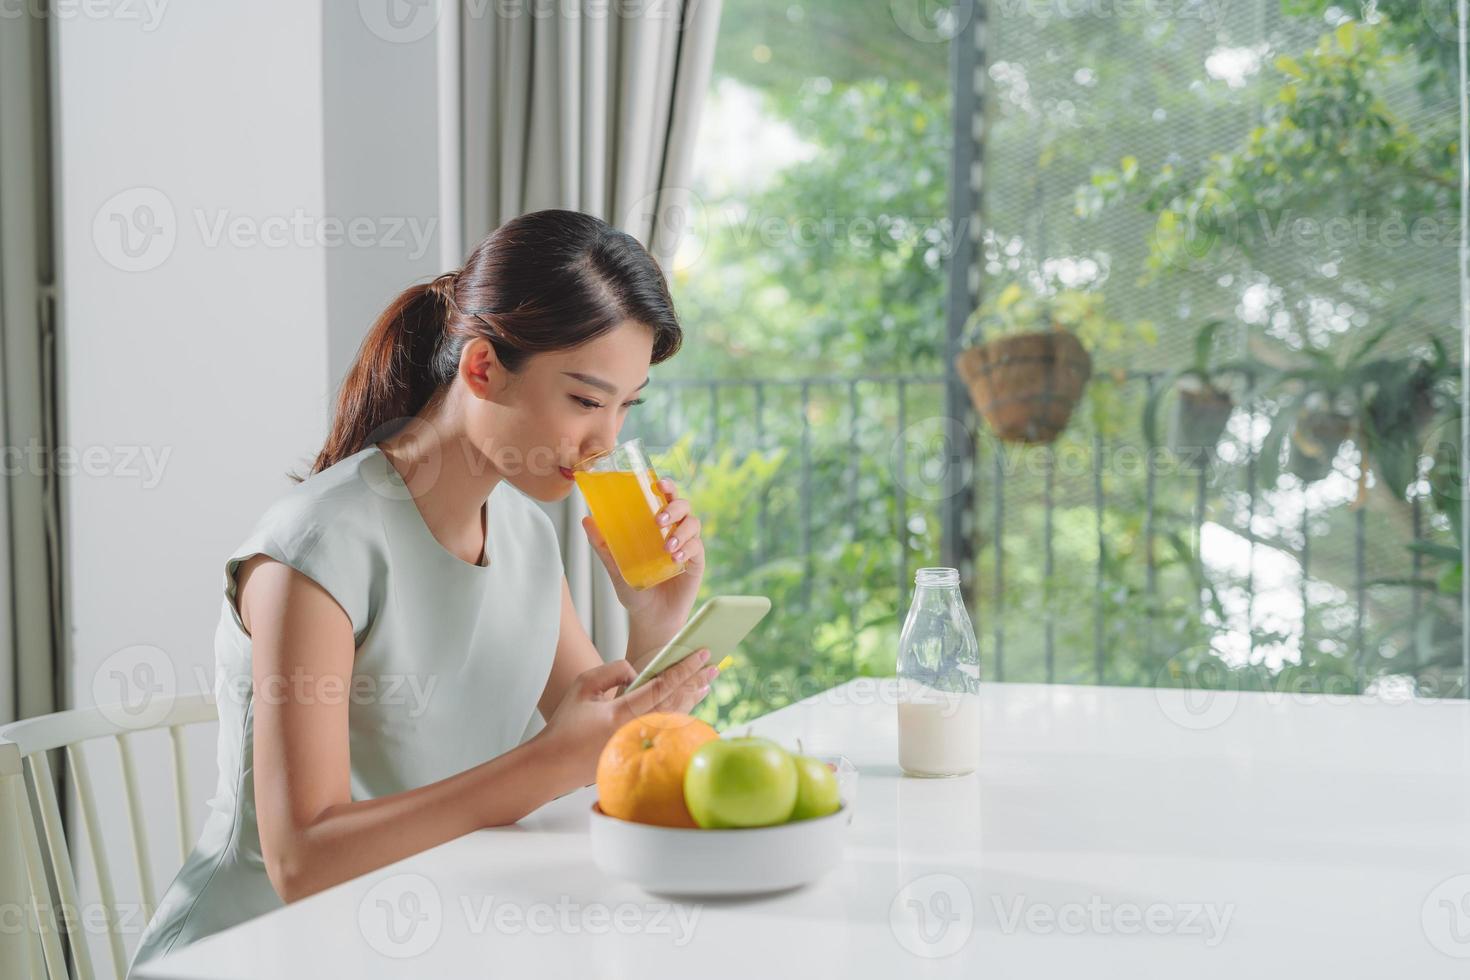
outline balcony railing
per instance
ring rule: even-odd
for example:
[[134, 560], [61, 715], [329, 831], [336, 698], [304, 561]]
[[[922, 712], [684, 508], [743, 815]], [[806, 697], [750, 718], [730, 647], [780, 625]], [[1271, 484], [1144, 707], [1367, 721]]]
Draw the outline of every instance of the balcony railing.
[[[1422, 493], [1403, 503], [1403, 521], [1370, 520], [1370, 508], [1342, 498], [1356, 483], [1361, 450], [1347, 442], [1337, 459], [1337, 475], [1308, 488], [1287, 477], [1277, 489], [1258, 486], [1258, 458], [1269, 407], [1238, 406], [1214, 464], [1192, 470], [1143, 443], [1136, 409], [1161, 378], [1159, 371], [1095, 376], [1113, 410], [1109, 420], [1086, 398], [1056, 446], [1022, 448], [998, 445], [982, 427], [971, 459], [943, 446], [945, 377], [927, 374], [659, 380], [627, 432], [659, 447], [691, 435], [696, 467], [712, 465], [723, 452], [784, 451], [785, 461], [751, 502], [759, 514], [742, 557], [746, 569], [781, 558], [801, 563], [801, 602], [831, 584], [822, 563], [830, 542], [864, 540], [892, 571], [864, 578], [864, 592], [906, 610], [915, 568], [939, 563], [943, 539], [963, 527], [975, 582], [969, 596], [988, 678], [1091, 683], [1157, 683], [1180, 652], [1180, 635], [1161, 624], [1193, 618], [1205, 645], [1232, 663], [1294, 664], [1307, 649], [1314, 661], [1331, 662], [1341, 684], [1362, 692], [1384, 673], [1415, 675], [1428, 667], [1414, 634], [1434, 594], [1405, 584], [1425, 574], [1425, 558], [1409, 545], [1432, 536], [1437, 527]], [[1244, 551], [1243, 569], [1212, 566], [1201, 544], [1208, 532], [1221, 534], [1221, 552]], [[936, 470], [964, 465], [967, 494], [955, 494]], [[1264, 555], [1276, 571], [1263, 596], [1256, 578]], [[1283, 569], [1294, 569], [1296, 609], [1281, 610], [1293, 589], [1281, 581]], [[1079, 526], [1092, 540], [1089, 553], [1079, 558]]]

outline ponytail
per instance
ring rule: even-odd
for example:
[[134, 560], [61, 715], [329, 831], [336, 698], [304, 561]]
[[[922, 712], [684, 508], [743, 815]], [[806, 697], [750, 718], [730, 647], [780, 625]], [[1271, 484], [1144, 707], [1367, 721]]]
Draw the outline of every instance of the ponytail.
[[[313, 475], [373, 443], [387, 439], [428, 403], [435, 391], [454, 376], [458, 357], [448, 364], [446, 378], [441, 356], [446, 313], [453, 301], [445, 283], [454, 276], [453, 272], [405, 289], [379, 316], [363, 342], [337, 396], [334, 426], [310, 469]], [[293, 473], [291, 479], [298, 482], [303, 478]]]
[[462, 268], [404, 290], [377, 319], [362, 344], [338, 394], [331, 431], [310, 471], [313, 475], [399, 431], [455, 378], [465, 343], [479, 337], [491, 344], [501, 367], [515, 373], [536, 353], [572, 349], [631, 320], [645, 325], [655, 334], [651, 362], [657, 365], [678, 351], [682, 335], [665, 279], [656, 262], [636, 239], [593, 216], [566, 210], [544, 210], [513, 218], [479, 243]]

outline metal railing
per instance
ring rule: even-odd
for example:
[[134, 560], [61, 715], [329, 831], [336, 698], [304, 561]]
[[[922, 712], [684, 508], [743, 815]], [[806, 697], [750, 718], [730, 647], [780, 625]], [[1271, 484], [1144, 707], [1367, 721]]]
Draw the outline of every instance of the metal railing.
[[[660, 379], [642, 415], [630, 427], [630, 433], [664, 445], [672, 445], [681, 433], [696, 431], [704, 449], [697, 455], [710, 459], [721, 448], [767, 451], [783, 448], [795, 459], [781, 480], [797, 497], [798, 552], [806, 568], [805, 595], [809, 600], [814, 581], [814, 537], [819, 525], [832, 526], [815, 508], [817, 501], [840, 489], [847, 514], [854, 514], [859, 506], [858, 463], [864, 452], [896, 450], [890, 490], [895, 504], [895, 581], [902, 595], [907, 593], [914, 569], [910, 535], [902, 532], [909, 522], [911, 502], [905, 472], [904, 442], [893, 437], [907, 428], [915, 392], [927, 394], [932, 402], [941, 395], [947, 380], [938, 374], [864, 375], [747, 379]], [[816, 475], [813, 414], [818, 406], [842, 416], [826, 426], [828, 436], [838, 436], [848, 464], [838, 487], [820, 485]], [[758, 494], [760, 532], [753, 555], [756, 561], [766, 560], [779, 552], [772, 538], [771, 489]], [[863, 434], [881, 408], [887, 408], [895, 426], [879, 447]], [[944, 528], [956, 521], [947, 501], [937, 501], [936, 516]], [[732, 417], [747, 415], [749, 438], [742, 444], [732, 425]], [[787, 411], [795, 412], [796, 424], [773, 425], [774, 417]]]
[[[1234, 447], [1231, 459], [1190, 472], [1154, 465], [1164, 457], [1145, 447], [1134, 415], [1114, 438], [1105, 439], [1085, 400], [1058, 446], [1017, 448], [999, 445], [984, 431], [972, 435], [976, 454], [967, 489], [975, 494], [975, 588], [969, 596], [990, 678], [1005, 681], [1012, 638], [1008, 612], [1007, 575], [1029, 562], [1039, 565], [1043, 590], [1040, 621], [1041, 678], [1050, 683], [1062, 680], [1057, 649], [1058, 609], [1089, 610], [1091, 642], [1090, 677], [1074, 671], [1064, 679], [1102, 684], [1117, 680], [1109, 674], [1108, 556], [1116, 545], [1108, 530], [1109, 514], [1141, 514], [1143, 605], [1149, 610], [1136, 641], [1145, 664], [1174, 651], [1163, 649], [1152, 623], [1162, 589], [1157, 551], [1162, 536], [1180, 529], [1178, 516], [1161, 511], [1161, 480], [1173, 474], [1172, 500], [1181, 500], [1180, 479], [1194, 480], [1187, 521], [1194, 576], [1208, 586], [1209, 575], [1199, 546], [1206, 523], [1217, 523], [1246, 541], [1249, 551], [1243, 585], [1247, 661], [1256, 659], [1256, 561], [1258, 547], [1268, 547], [1294, 560], [1300, 569], [1300, 649], [1312, 644], [1314, 562], [1342, 579], [1344, 557], [1349, 569], [1341, 590], [1352, 597], [1351, 664], [1357, 690], [1365, 690], [1371, 679], [1367, 633], [1370, 600], [1368, 508], [1333, 506], [1331, 517], [1339, 523], [1350, 514], [1350, 555], [1315, 555], [1313, 523], [1326, 515], [1314, 512], [1304, 492], [1297, 527], [1263, 535], [1255, 530], [1266, 490], [1258, 485], [1258, 437], [1224, 437]], [[787, 463], [755, 502], [760, 512], [751, 560], [798, 557], [804, 569], [803, 597], [807, 602], [823, 578], [814, 561], [818, 540], [859, 519], [862, 508], [857, 467], [864, 454], [887, 453], [888, 484], [877, 492], [891, 494], [895, 596], [906, 602], [916, 566], [935, 563], [937, 556], [914, 554], [910, 520], [935, 521], [948, 533], [963, 522], [959, 506], [971, 498], [951, 492], [913, 494], [912, 469], [934, 461], [912, 458], [907, 432], [943, 415], [947, 378], [939, 374], [865, 375], [779, 378], [660, 379], [629, 433], [669, 445], [682, 433], [695, 432], [707, 459], [721, 449], [788, 451]], [[1091, 506], [1097, 550], [1089, 594], [1056, 595], [1058, 508], [1074, 508]], [[1424, 537], [1425, 513], [1419, 495], [1409, 501], [1412, 539], [1384, 532], [1385, 546], [1419, 579], [1423, 557], [1406, 545]], [[1163, 372], [1135, 371], [1095, 377], [1092, 385], [1110, 385], [1141, 402], [1160, 382]], [[1039, 517], [1041, 533], [1034, 550], [1007, 540], [1007, 530]], [[1076, 457], [1079, 445], [1091, 456], [1085, 473], [1073, 467], [1062, 481], [1057, 464], [1063, 443]], [[1039, 462], [1040, 484], [1033, 496], [1017, 475], [1018, 461]], [[1129, 449], [1144, 456], [1138, 472], [1126, 473], [1116, 462]], [[1403, 597], [1417, 621], [1425, 600], [1417, 588]], [[780, 489], [793, 504], [774, 520], [772, 494]], [[1236, 406], [1236, 416], [1265, 417], [1256, 405]], [[1197, 615], [1206, 616], [1205, 587], [1195, 594]], [[793, 543], [777, 540], [778, 531], [795, 523]], [[835, 454], [845, 458], [843, 467], [827, 465]]]

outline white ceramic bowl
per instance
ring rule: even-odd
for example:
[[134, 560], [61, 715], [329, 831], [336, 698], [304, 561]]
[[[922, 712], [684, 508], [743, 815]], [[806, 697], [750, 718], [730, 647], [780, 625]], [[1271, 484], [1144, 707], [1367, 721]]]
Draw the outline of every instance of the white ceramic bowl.
[[839, 810], [827, 816], [766, 827], [733, 829], [699, 829], [669, 828], [627, 821], [608, 816], [594, 803], [592, 807], [590, 831], [593, 858], [598, 867], [610, 876], [628, 880], [653, 893], [674, 896], [737, 896], [784, 890], [816, 880], [841, 863], [852, 807], [846, 800]]

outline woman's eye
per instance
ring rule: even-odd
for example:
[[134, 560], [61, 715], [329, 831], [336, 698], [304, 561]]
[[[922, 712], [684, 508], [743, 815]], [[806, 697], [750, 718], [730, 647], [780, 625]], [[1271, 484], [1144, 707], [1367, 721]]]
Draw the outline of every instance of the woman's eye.
[[[572, 395], [571, 399], [584, 408], [591, 410], [601, 409], [603, 407], [600, 403], [578, 396]], [[645, 399], [639, 398], [622, 404], [624, 410], [644, 403]]]

